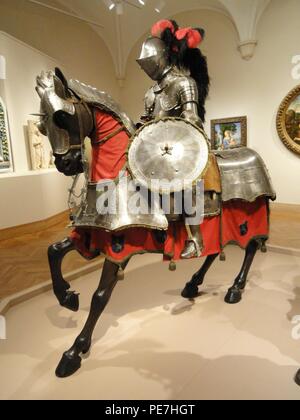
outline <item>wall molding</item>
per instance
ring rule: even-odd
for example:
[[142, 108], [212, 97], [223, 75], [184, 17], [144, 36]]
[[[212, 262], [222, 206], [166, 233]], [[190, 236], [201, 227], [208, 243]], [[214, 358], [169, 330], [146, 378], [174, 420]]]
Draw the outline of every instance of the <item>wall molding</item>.
[[46, 219], [27, 224], [21, 225], [0, 230], [0, 241], [8, 240], [13, 239], [20, 236], [37, 233], [48, 229], [59, 224], [65, 223], [67, 225], [69, 221], [69, 210], [66, 210], [63, 212]]
[[[48, 281], [40, 284], [31, 288], [23, 290], [0, 301], [0, 315], [5, 315], [10, 309], [19, 304], [49, 291], [52, 290], [52, 281]], [[102, 269], [104, 261], [104, 259], [98, 260], [95, 262], [93, 262], [84, 267], [64, 275], [65, 281], [70, 282], [97, 270]]]
[[282, 216], [287, 215], [292, 216], [294, 220], [296, 220], [300, 222], [300, 204], [287, 204], [283, 203], [271, 202], [270, 205], [271, 212], [276, 216], [277, 214]]

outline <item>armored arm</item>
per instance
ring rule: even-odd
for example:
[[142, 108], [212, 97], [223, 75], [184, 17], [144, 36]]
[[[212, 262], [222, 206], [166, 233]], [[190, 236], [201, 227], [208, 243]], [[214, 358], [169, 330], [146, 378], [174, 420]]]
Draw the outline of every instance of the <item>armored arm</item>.
[[180, 88], [179, 92], [182, 111], [180, 117], [189, 121], [203, 129], [203, 123], [199, 115], [198, 108], [198, 104], [199, 98], [197, 85], [195, 81], [191, 77], [186, 77], [180, 81]]
[[144, 112], [141, 117], [140, 119], [140, 123], [144, 124], [147, 122], [148, 122], [155, 118], [154, 117], [155, 99], [155, 95], [152, 87], [147, 92], [145, 96], [144, 105], [145, 105]]

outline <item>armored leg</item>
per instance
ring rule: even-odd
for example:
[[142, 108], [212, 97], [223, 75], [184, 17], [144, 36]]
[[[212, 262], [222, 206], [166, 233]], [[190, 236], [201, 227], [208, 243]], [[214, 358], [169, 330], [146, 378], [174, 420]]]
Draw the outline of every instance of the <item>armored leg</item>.
[[[75, 341], [73, 345], [69, 350], [65, 352], [56, 370], [56, 375], [61, 378], [63, 378], [73, 375], [81, 366], [81, 360], [80, 353], [85, 354], [89, 351], [91, 344], [93, 332], [97, 322], [109, 301], [112, 293], [118, 281], [118, 276], [119, 266], [107, 260], [106, 259], [103, 269], [99, 285], [93, 296], [89, 315], [85, 325], [82, 331]], [[121, 268], [125, 269], [127, 263]]]
[[192, 278], [186, 285], [181, 295], [185, 298], [190, 299], [196, 298], [198, 295], [198, 286], [203, 284], [204, 279], [207, 272], [219, 254], [214, 254], [208, 256], [199, 271], [194, 274]]
[[203, 248], [203, 240], [199, 225], [190, 225], [186, 224], [186, 227], [188, 235], [188, 239], [186, 242], [185, 247], [181, 254], [181, 258], [184, 259], [188, 259], [201, 256]]
[[250, 269], [255, 256], [257, 251], [259, 247], [259, 243], [255, 240], [252, 240], [249, 244], [246, 250], [245, 258], [240, 272], [234, 282], [233, 286], [229, 289], [227, 294], [225, 298], [225, 302], [229, 304], [235, 304], [241, 301], [242, 297], [242, 292], [246, 286], [247, 278]]
[[[203, 240], [199, 224], [193, 225], [187, 223], [187, 219], [191, 217], [196, 218], [196, 211], [192, 216], [185, 215], [185, 224], [187, 232], [188, 238], [185, 245], [184, 249], [181, 254], [181, 259], [187, 259], [195, 257], [200, 257], [202, 253], [203, 247]], [[197, 193], [196, 188], [193, 187], [192, 192], [192, 205], [195, 210], [197, 207]], [[184, 209], [186, 204], [184, 201]]]
[[75, 249], [74, 245], [70, 238], [67, 238], [62, 241], [51, 245], [48, 249], [48, 258], [49, 264], [52, 280], [54, 293], [58, 300], [60, 305], [75, 312], [79, 310], [79, 299], [77, 294], [72, 291], [68, 291], [70, 288], [70, 284], [65, 281], [62, 274], [62, 269], [61, 267], [64, 256]]

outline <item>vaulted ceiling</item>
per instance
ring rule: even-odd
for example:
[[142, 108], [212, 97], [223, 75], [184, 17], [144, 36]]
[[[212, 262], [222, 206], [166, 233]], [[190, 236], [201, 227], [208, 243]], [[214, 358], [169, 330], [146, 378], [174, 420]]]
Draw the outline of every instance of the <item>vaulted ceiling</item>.
[[[129, 55], [136, 42], [142, 35], [146, 33], [154, 22], [160, 18], [165, 18], [173, 16], [181, 12], [202, 9], [212, 10], [227, 16], [232, 22], [237, 33], [239, 41], [237, 47], [240, 51], [243, 58], [248, 59], [252, 58], [257, 40], [257, 26], [264, 11], [272, 0], [164, 0], [165, 5], [160, 15], [154, 10], [159, 2], [158, 0], [148, 0], [145, 6], [141, 6], [138, 0], [129, 0], [134, 6], [129, 5], [127, 1], [123, 0], [115, 0], [118, 1], [123, 1], [123, 15], [118, 15], [115, 10], [109, 11], [107, 7], [102, 0], [56, 0], [56, 4], [59, 4], [61, 8], [80, 17], [97, 23], [98, 25], [92, 25], [93, 28], [105, 42], [112, 55], [115, 65], [117, 78], [121, 80], [125, 77], [126, 66]], [[39, 0], [46, 4], [53, 4], [52, 0]]]

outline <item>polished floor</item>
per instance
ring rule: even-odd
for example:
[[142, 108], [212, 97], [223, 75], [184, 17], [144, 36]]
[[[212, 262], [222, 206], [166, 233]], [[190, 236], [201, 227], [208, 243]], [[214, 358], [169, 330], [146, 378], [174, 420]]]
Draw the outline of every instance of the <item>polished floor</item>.
[[[150, 255], [136, 257], [129, 265], [125, 281], [118, 284], [111, 301], [96, 329], [93, 347], [89, 358], [83, 361], [82, 368], [71, 378], [60, 380], [55, 377], [54, 370], [63, 352], [71, 345], [87, 315], [91, 294], [97, 285], [99, 273], [95, 272], [71, 283], [81, 294], [81, 310], [75, 315], [57, 305], [51, 293], [41, 295], [19, 305], [7, 313], [7, 341], [0, 341], [0, 399], [229, 399], [300, 399], [300, 389], [293, 381], [293, 377], [300, 365], [300, 341], [296, 340], [299, 325], [291, 323], [300, 312], [300, 258], [271, 253], [258, 255], [249, 277], [249, 284], [240, 304], [233, 306], [226, 305], [223, 300], [225, 294], [239, 268], [244, 253], [238, 248], [228, 248], [226, 263], [217, 261], [208, 274], [201, 296], [194, 301], [186, 301], [180, 297], [181, 288], [198, 267], [199, 261], [188, 261], [180, 263], [175, 273], [168, 272], [168, 266], [160, 263], [160, 256]], [[294, 340], [291, 335], [294, 327]]]

